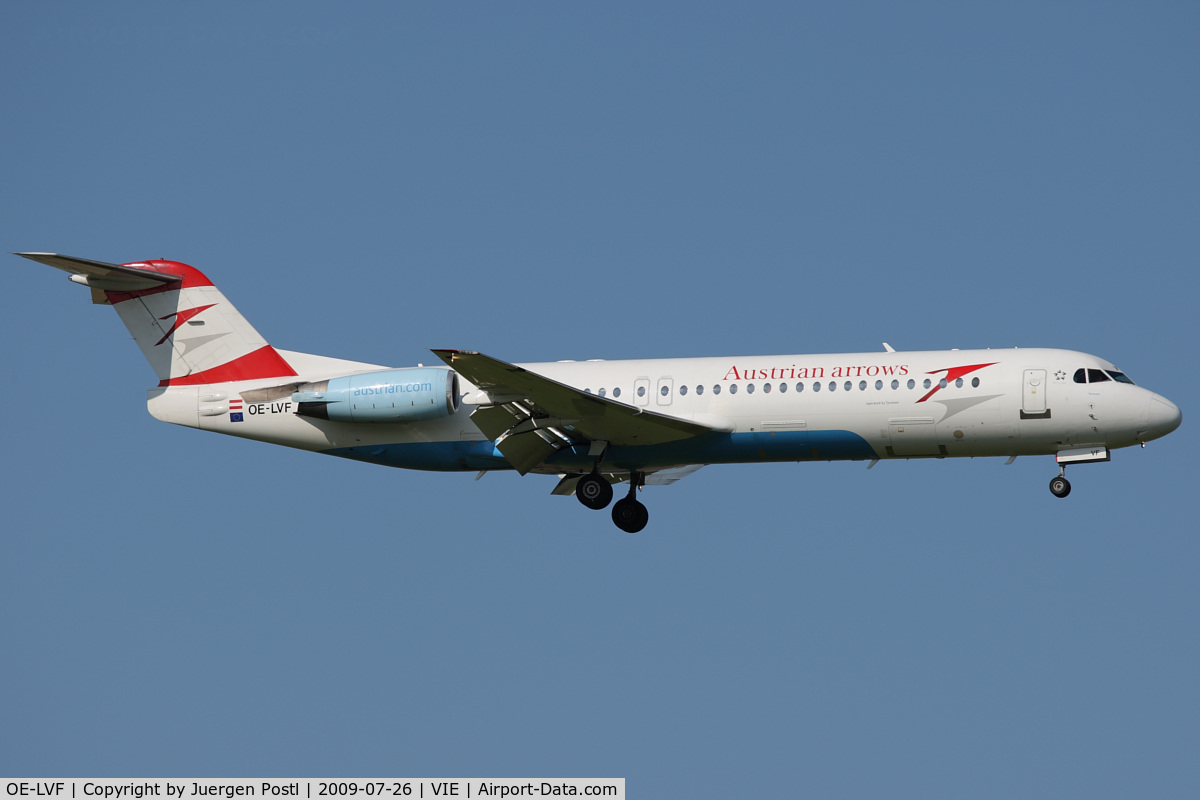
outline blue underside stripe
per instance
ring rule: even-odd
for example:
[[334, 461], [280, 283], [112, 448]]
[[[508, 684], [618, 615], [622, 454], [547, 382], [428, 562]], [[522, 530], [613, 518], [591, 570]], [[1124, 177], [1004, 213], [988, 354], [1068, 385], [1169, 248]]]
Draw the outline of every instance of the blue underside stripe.
[[435, 471], [454, 471], [511, 469], [510, 464], [495, 448], [491, 441], [454, 441], [384, 444], [339, 448], [321, 451], [326, 454], [393, 467]]
[[[862, 437], [849, 431], [783, 431], [726, 434], [712, 433], [667, 444], [642, 447], [610, 447], [605, 456], [605, 464], [623, 468], [638, 467], [650, 468], [689, 464], [739, 463], [785, 461], [872, 459], [878, 456]], [[382, 444], [324, 450], [326, 454], [393, 467], [438, 471], [495, 470], [512, 468], [490, 441], [451, 441], [442, 442]], [[562, 450], [547, 462], [565, 471], [588, 471], [593, 463], [585, 448]]]

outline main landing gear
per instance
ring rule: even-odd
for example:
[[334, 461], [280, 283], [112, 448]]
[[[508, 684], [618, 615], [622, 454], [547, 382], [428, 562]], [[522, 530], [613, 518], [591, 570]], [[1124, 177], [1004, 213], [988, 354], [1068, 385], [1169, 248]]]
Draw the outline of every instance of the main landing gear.
[[[622, 530], [629, 533], [638, 533], [647, 525], [649, 514], [646, 508], [635, 496], [637, 489], [644, 482], [644, 476], [631, 470], [629, 494], [616, 502], [612, 510], [612, 521]], [[611, 501], [614, 493], [611, 484], [596, 471], [584, 476], [577, 482], [575, 493], [580, 502], [587, 507], [596, 510], [606, 507]]]
[[1065, 465], [1060, 466], [1060, 474], [1051, 480], [1049, 484], [1050, 491], [1058, 498], [1065, 498], [1071, 492], [1071, 486], [1069, 482], [1065, 477]]

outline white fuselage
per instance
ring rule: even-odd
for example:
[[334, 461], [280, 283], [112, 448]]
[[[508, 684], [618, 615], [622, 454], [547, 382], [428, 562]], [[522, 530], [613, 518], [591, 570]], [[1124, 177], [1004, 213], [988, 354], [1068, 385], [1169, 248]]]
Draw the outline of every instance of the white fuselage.
[[[1085, 447], [1123, 448], [1165, 435], [1179, 425], [1179, 408], [1161, 396], [1127, 382], [1111, 363], [1085, 353], [1053, 349], [968, 350], [533, 363], [519, 365], [560, 383], [636, 407], [713, 427], [715, 433], [679, 444], [616, 448], [604, 458], [614, 468], [660, 468], [678, 465], [734, 462], [1038, 455]], [[469, 418], [473, 410], [494, 400], [464, 379], [461, 383], [462, 406], [448, 417], [428, 422], [360, 424], [297, 417], [290, 396], [295, 383], [381, 367], [284, 352], [301, 376], [283, 385], [279, 379], [151, 390], [149, 408], [156, 417], [173, 423], [396, 466], [441, 470], [506, 469], [504, 458]], [[546, 461], [536, 472], [586, 471], [594, 458], [567, 450]], [[231, 403], [242, 412], [240, 422], [231, 422]]]

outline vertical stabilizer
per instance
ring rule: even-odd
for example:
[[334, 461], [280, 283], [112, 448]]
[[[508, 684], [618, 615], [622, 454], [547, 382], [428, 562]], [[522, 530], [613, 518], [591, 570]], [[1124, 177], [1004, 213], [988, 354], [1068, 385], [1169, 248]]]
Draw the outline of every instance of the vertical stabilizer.
[[297, 375], [289, 363], [269, 345], [203, 273], [188, 265], [172, 261], [150, 261], [116, 265], [48, 253], [21, 253], [17, 254], [68, 272], [72, 281], [91, 288], [93, 302], [113, 305], [159, 378], [159, 386], [195, 385]]

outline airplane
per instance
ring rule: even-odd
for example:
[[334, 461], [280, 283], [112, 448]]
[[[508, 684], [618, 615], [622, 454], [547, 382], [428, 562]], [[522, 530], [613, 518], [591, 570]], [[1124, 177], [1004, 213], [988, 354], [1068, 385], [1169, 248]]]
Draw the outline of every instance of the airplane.
[[513, 363], [469, 350], [433, 349], [441, 365], [398, 368], [276, 349], [264, 340], [202, 272], [178, 261], [156, 260], [114, 264], [50, 253], [15, 254], [67, 272], [71, 281], [89, 288], [93, 303], [113, 306], [156, 373], [158, 385], [148, 391], [148, 411], [164, 422], [393, 467], [440, 471], [511, 471], [558, 476], [552, 495], [574, 495], [588, 509], [605, 509], [614, 498], [613, 484], [628, 483], [627, 495], [612, 505], [612, 520], [623, 532], [638, 533], [650, 518], [636, 491], [646, 485], [668, 485], [708, 464], [868, 460], [928, 458], [1054, 456], [1059, 469], [1049, 488], [1060, 499], [1072, 490], [1064, 474], [1068, 465], [1109, 461], [1112, 450], [1158, 439], [1180, 427], [1182, 411], [1168, 399], [1136, 385], [1111, 363], [1085, 353], [1059, 349], [898, 351], [885, 343], [883, 352]]

